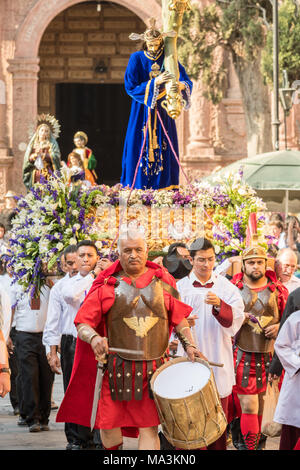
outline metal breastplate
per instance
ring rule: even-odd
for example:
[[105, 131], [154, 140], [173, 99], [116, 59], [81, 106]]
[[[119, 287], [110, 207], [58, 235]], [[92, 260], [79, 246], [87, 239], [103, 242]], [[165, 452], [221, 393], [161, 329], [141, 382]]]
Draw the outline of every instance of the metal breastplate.
[[253, 352], [259, 352], [263, 353], [268, 352], [272, 352], [274, 347], [274, 340], [266, 338], [264, 334], [263, 328], [279, 322], [280, 318], [278, 306], [277, 294], [276, 290], [273, 292], [268, 288], [258, 292], [252, 290], [246, 285], [244, 285], [240, 292], [243, 298], [246, 312], [256, 317], [259, 323], [254, 323], [249, 320], [242, 326], [237, 335], [236, 342], [237, 346], [244, 351]]
[[133, 285], [129, 285], [124, 281], [120, 279], [118, 285], [115, 286], [115, 301], [107, 315], [107, 322], [108, 340], [109, 346], [123, 349], [140, 350], [144, 352], [144, 356], [125, 353], [117, 354], [124, 359], [133, 360], [150, 360], [157, 359], [163, 356], [168, 346], [169, 336], [169, 328], [168, 313], [165, 306], [162, 283], [155, 277], [149, 285], [143, 288], [138, 288]]

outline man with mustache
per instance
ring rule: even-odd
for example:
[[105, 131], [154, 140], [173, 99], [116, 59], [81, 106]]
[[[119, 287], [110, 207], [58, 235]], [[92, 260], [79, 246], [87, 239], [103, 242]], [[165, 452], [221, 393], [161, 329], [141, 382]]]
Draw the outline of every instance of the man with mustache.
[[[118, 248], [120, 259], [98, 276], [75, 319], [79, 340], [76, 347], [76, 362], [70, 384], [57, 416], [57, 421], [71, 421], [88, 426], [90, 422], [92, 403], [96, 374], [96, 361], [103, 360], [103, 355], [107, 355], [107, 368], [104, 375], [95, 426], [101, 429], [101, 438], [105, 449], [116, 450], [122, 445], [121, 427], [134, 427], [139, 429], [139, 450], [154, 450], [160, 447], [157, 428], [160, 423], [154, 401], [149, 394], [149, 380], [156, 369], [167, 359], [167, 352], [170, 333], [173, 328], [179, 333], [189, 359], [193, 361], [196, 356], [203, 357], [194, 344], [186, 318], [191, 311], [190, 307], [180, 301], [175, 281], [166, 271], [158, 265], [147, 260], [148, 252], [146, 241], [139, 233], [126, 230], [119, 239]], [[109, 351], [110, 347], [132, 351], [117, 354]], [[134, 351], [143, 351], [142, 355], [137, 355]]]
[[275, 270], [277, 277], [288, 290], [290, 293], [299, 287], [300, 287], [300, 279], [294, 275], [297, 268], [297, 259], [298, 261], [297, 254], [290, 248], [282, 248], [277, 254], [275, 265]]
[[234, 356], [236, 375], [236, 385], [233, 390], [238, 395], [242, 412], [240, 422], [241, 430], [246, 449], [255, 450], [259, 441], [260, 435], [265, 393], [267, 385], [268, 370], [274, 348], [274, 342], [278, 332], [280, 319], [282, 315], [288, 294], [287, 290], [277, 278], [274, 272], [267, 269], [266, 263], [267, 259], [266, 251], [261, 246], [251, 246], [242, 251], [242, 272], [235, 275], [231, 282], [239, 288], [244, 301], [246, 319], [235, 339]]

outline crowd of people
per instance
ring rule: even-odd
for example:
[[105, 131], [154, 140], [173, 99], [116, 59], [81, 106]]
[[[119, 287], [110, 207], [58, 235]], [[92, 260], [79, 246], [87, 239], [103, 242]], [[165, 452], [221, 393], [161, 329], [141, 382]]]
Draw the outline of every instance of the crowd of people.
[[[300, 361], [299, 337], [300, 279], [295, 275], [298, 265], [297, 240], [298, 226], [292, 218], [284, 237], [276, 236], [281, 245], [269, 252], [257, 245], [250, 246], [239, 255], [217, 265], [214, 244], [206, 239], [196, 239], [189, 247], [181, 242], [172, 244], [164, 257], [149, 261], [147, 244], [142, 235], [129, 230], [118, 239], [118, 261], [100, 256], [94, 242], [86, 240], [66, 248], [58, 261], [63, 275], [54, 283], [50, 280], [42, 287], [39, 298], [34, 303], [18, 284], [12, 283], [14, 265], [6, 252], [1, 257], [0, 296], [0, 396], [8, 393], [18, 424], [32, 432], [48, 431], [55, 374], [63, 374], [64, 398], [57, 415], [57, 421], [65, 423], [66, 450], [117, 449], [122, 447], [123, 436], [138, 437], [139, 449], [160, 449], [172, 447], [158, 430], [160, 421], [148, 382], [156, 369], [174, 354], [188, 357], [192, 362], [197, 357], [216, 363], [222, 363], [223, 367], [212, 367], [221, 404], [228, 423], [226, 431], [213, 443], [206, 447], [210, 450], [226, 450], [230, 438], [237, 449], [255, 450], [265, 448], [267, 436], [261, 428], [267, 387], [275, 380], [279, 382], [280, 393], [274, 420], [277, 424], [281, 450], [290, 450], [299, 447], [300, 430], [298, 393]], [[108, 358], [93, 430], [90, 426], [94, 387], [97, 369], [95, 360], [103, 360], [104, 355]], [[231, 265], [239, 261], [241, 268], [236, 275], [229, 274]], [[132, 352], [124, 356], [110, 351], [110, 347]], [[128, 314], [137, 316], [137, 327], [129, 322]], [[271, 256], [275, 255], [274, 270], [267, 266]], [[136, 350], [143, 350], [143, 356], [133, 355]], [[290, 247], [287, 241], [292, 239], [294, 244]], [[274, 228], [281, 224], [275, 219]]]

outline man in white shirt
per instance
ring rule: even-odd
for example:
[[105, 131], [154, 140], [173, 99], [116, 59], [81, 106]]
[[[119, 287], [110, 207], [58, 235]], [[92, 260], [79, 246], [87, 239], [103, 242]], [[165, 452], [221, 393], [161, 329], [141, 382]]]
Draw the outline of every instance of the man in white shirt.
[[[93, 241], [85, 240], [76, 245], [76, 262], [78, 273], [63, 284], [61, 291], [61, 295], [67, 307], [68, 318], [72, 319], [72, 327], [75, 331], [73, 336], [77, 338], [77, 331], [74, 324], [74, 319], [84, 299], [98, 274], [103, 270], [103, 264], [99, 257], [97, 249]], [[72, 424], [68, 429], [72, 431], [74, 439], [68, 449], [75, 450], [93, 448], [94, 444], [99, 445], [100, 441], [99, 432], [91, 432], [89, 428], [81, 425]], [[69, 367], [68, 381], [69, 383], [75, 353], [76, 339], [70, 344], [71, 352], [70, 348], [68, 352], [69, 357], [68, 361]], [[62, 336], [62, 368], [63, 366], [63, 357], [66, 357], [66, 353], [67, 345], [70, 341], [70, 337], [66, 339], [66, 343], [64, 346], [64, 341]], [[113, 262], [105, 262], [105, 268]]]
[[[207, 239], [199, 238], [193, 242], [190, 248], [190, 261], [193, 267], [192, 272], [177, 283], [177, 289], [183, 302], [193, 307], [192, 315], [198, 316], [192, 329], [196, 345], [210, 361], [224, 364], [224, 367], [212, 367], [224, 411], [227, 417], [228, 398], [235, 383], [235, 379], [232, 349], [232, 338], [240, 328], [244, 320], [244, 304], [238, 289], [229, 282], [224, 276], [214, 274], [213, 270], [215, 263], [215, 250], [211, 242]], [[226, 450], [226, 431], [219, 440], [207, 447], [210, 450]]]
[[[3, 286], [0, 283], [0, 309], [2, 313], [3, 319], [3, 325], [2, 330], [4, 337], [5, 341], [7, 341], [9, 336], [11, 321], [11, 304], [9, 295]], [[1, 283], [1, 279], [2, 275], [0, 278]]]
[[78, 274], [68, 281], [64, 287], [63, 294], [64, 301], [73, 309], [74, 317], [75, 319], [76, 314], [89, 290], [98, 274], [102, 271], [100, 258], [94, 242], [87, 240], [83, 240], [77, 246], [77, 260]]
[[31, 309], [31, 302], [29, 294], [25, 294], [20, 285], [15, 284], [12, 293], [13, 315], [16, 326], [16, 346], [19, 359], [19, 372], [22, 386], [23, 402], [22, 406], [30, 432], [49, 431], [48, 425], [51, 408], [51, 394], [54, 376], [47, 361], [45, 348], [42, 342], [43, 329], [46, 321], [49, 295], [50, 289], [46, 286], [42, 287], [40, 295], [40, 309]]
[[[289, 294], [285, 308], [280, 322], [279, 331], [287, 319], [292, 313], [300, 308], [300, 279], [293, 275], [297, 267], [297, 256], [293, 250], [289, 248], [284, 248], [278, 252], [275, 267], [277, 276], [283, 284], [288, 290]], [[279, 378], [282, 374], [283, 368], [275, 350], [270, 367], [269, 374], [269, 379], [271, 380]]]
[[277, 277], [288, 290], [290, 293], [300, 286], [300, 279], [295, 276], [294, 274], [297, 268], [297, 254], [290, 248], [284, 248], [278, 251], [275, 264], [275, 269]]
[[[13, 287], [12, 283], [13, 279], [13, 275], [11, 267], [9, 266], [10, 262], [10, 257], [7, 255], [3, 255], [0, 259], [0, 270], [1, 268], [0, 283], [1, 287], [9, 297], [9, 312], [6, 308], [7, 316], [4, 314], [4, 324], [6, 325], [4, 328], [5, 333], [4, 334], [7, 344], [9, 365], [11, 372], [11, 389], [9, 395], [10, 400], [13, 410], [14, 415], [19, 415], [22, 407], [22, 388], [18, 374], [18, 363], [17, 350], [14, 345], [16, 332], [15, 329], [15, 322], [12, 322], [12, 310], [11, 295]], [[25, 418], [24, 420], [20, 414], [18, 425], [26, 425]], [[8, 328], [8, 336], [6, 334]]]
[[[47, 318], [43, 334], [43, 344], [45, 345], [49, 365], [54, 373], [59, 374], [63, 373], [63, 380], [64, 392], [66, 391], [70, 378], [72, 370], [76, 342], [77, 332], [74, 323], [73, 311], [70, 312], [68, 306], [62, 296], [63, 290], [66, 283], [78, 273], [76, 262], [77, 258], [77, 249], [76, 245], [70, 245], [65, 249], [61, 258], [64, 266], [63, 271], [67, 274], [61, 279], [55, 283], [50, 292], [48, 307]], [[65, 433], [68, 443], [67, 450], [71, 450], [73, 445], [78, 439], [77, 425], [70, 423], [65, 423]], [[59, 345], [60, 349], [61, 361], [58, 355]]]

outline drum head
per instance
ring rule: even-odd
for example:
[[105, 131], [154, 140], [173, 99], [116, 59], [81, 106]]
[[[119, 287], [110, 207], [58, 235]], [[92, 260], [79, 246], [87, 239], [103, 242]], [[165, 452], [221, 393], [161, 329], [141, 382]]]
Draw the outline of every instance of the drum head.
[[153, 384], [152, 384], [154, 393], [163, 398], [176, 399], [184, 398], [188, 396], [192, 395], [202, 389], [206, 385], [209, 380], [211, 373], [210, 369], [205, 365], [198, 362], [189, 362], [191, 361], [178, 362], [172, 361], [171, 365], [161, 370], [158, 374]]

